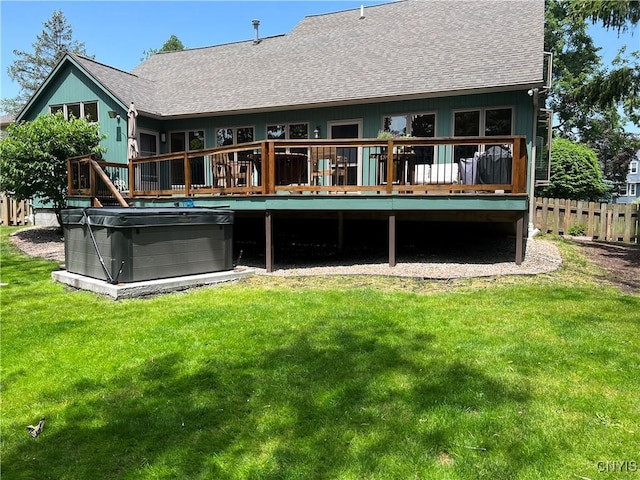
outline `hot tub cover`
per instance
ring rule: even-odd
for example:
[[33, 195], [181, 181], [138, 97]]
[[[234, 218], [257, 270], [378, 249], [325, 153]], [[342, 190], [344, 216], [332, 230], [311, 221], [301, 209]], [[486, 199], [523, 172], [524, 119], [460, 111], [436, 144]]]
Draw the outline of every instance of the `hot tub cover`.
[[63, 225], [85, 225], [88, 221], [91, 226], [100, 226], [112, 228], [130, 228], [153, 227], [169, 225], [233, 225], [233, 211], [221, 209], [196, 208], [103, 208], [67, 209], [61, 212]]

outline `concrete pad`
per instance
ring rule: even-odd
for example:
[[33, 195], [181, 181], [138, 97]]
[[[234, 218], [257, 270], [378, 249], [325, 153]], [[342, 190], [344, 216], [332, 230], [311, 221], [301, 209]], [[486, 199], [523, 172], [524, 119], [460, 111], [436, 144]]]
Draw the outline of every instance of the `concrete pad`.
[[233, 281], [255, 273], [253, 269], [244, 268], [234, 270], [161, 279], [113, 285], [105, 281], [65, 271], [52, 272], [52, 278], [56, 281], [78, 289], [86, 290], [112, 297], [114, 300], [166, 293], [194, 287], [210, 285]]

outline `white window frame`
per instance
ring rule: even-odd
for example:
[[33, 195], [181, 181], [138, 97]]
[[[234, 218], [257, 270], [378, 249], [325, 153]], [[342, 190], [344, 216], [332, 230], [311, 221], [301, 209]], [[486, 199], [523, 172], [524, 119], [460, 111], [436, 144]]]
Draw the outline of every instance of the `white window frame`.
[[85, 104], [96, 104], [97, 116], [98, 118], [94, 119], [92, 123], [97, 123], [99, 120], [100, 106], [98, 100], [90, 100], [92, 101], [74, 102], [59, 104], [55, 104], [49, 105], [49, 112], [53, 114], [53, 109], [57, 107], [62, 107], [63, 111], [63, 115], [66, 120], [69, 120], [69, 115], [68, 106], [71, 105], [79, 104], [80, 108], [80, 118], [85, 118]]
[[218, 144], [218, 130], [232, 130], [233, 134], [233, 140], [232, 145], [239, 145], [237, 135], [238, 137], [238, 130], [243, 129], [247, 129], [249, 128], [253, 130], [254, 141], [255, 141], [256, 129], [254, 125], [246, 125], [242, 126], [219, 126], [215, 127], [214, 131], [215, 139], [215, 146], [217, 147], [222, 146]]
[[[310, 130], [310, 122], [300, 121], [302, 122], [274, 122], [270, 124], [265, 125], [265, 134], [264, 138], [269, 140], [268, 135], [268, 126], [281, 125], [285, 127], [285, 133], [284, 140], [290, 140], [290, 125], [307, 125], [307, 138], [305, 139], [310, 139], [312, 133]], [[255, 134], [255, 129], [254, 132]]]
[[628, 183], [626, 187], [626, 195], [624, 196], [635, 197], [637, 194], [637, 184], [635, 183]]
[[[482, 107], [474, 108], [467, 108], [452, 110], [451, 115], [451, 137], [456, 139], [455, 130], [455, 121], [457, 113], [472, 112], [479, 112], [480, 116], [479, 121], [479, 131], [477, 136], [485, 136], [486, 130], [486, 112], [494, 110], [511, 110], [511, 116], [510, 135], [513, 135], [515, 124], [515, 106], [511, 105], [505, 105], [501, 106]], [[451, 161], [454, 161], [455, 149], [455, 145], [452, 147], [446, 147], [451, 149], [450, 153], [451, 157]], [[481, 154], [485, 151], [486, 145], [478, 145], [478, 154]]]
[[455, 117], [457, 113], [472, 112], [480, 112], [479, 131], [478, 136], [486, 136], [482, 133], [486, 131], [486, 112], [494, 110], [511, 110], [511, 118], [510, 135], [513, 135], [515, 124], [515, 107], [512, 105], [505, 105], [503, 106], [482, 107], [476, 108], [469, 108], [452, 110], [451, 121], [451, 136], [456, 138], [455, 131]]
[[[411, 118], [416, 115], [434, 115], [434, 137], [437, 136], [437, 117], [438, 115], [436, 111], [415, 111], [413, 112], [407, 112], [384, 114], [381, 118], [381, 125], [380, 132], [384, 132], [384, 119], [387, 117], [404, 117], [406, 124], [406, 129], [411, 129]], [[412, 131], [410, 131], [404, 133], [409, 136], [413, 135]]]
[[635, 160], [634, 160], [630, 162], [629, 167], [629, 174], [637, 174], [638, 172], [638, 164], [639, 162]]

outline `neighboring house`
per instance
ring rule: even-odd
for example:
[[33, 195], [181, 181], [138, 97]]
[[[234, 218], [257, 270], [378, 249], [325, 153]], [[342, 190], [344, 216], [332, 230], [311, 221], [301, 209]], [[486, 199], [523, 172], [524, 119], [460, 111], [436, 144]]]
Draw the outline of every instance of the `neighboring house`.
[[636, 154], [634, 158], [630, 161], [628, 174], [627, 175], [625, 192], [616, 199], [616, 203], [631, 203], [640, 200], [640, 149]]
[[[136, 121], [136, 138], [140, 157], [187, 151], [184, 163], [181, 156], [142, 165], [112, 175], [131, 194], [130, 204], [141, 206], [173, 205], [181, 194], [204, 206], [228, 205], [236, 211], [236, 217], [265, 215], [265, 229], [270, 233], [271, 217], [290, 212], [301, 217], [335, 213], [340, 219], [374, 215], [390, 221], [390, 233], [397, 219], [488, 221], [511, 223], [519, 240], [526, 229], [531, 191], [530, 163], [537, 121], [537, 92], [544, 87], [544, 1], [444, 1], [406, 0], [382, 5], [306, 17], [288, 34], [260, 39], [256, 21], [254, 40], [153, 55], [129, 73], [81, 56], [66, 54], [19, 115], [18, 120], [30, 120], [43, 113], [62, 111], [65, 115], [88, 116], [100, 122], [108, 162], [128, 164], [128, 122]], [[490, 196], [476, 189], [456, 192], [440, 184], [475, 183], [463, 180], [462, 163], [490, 149], [492, 136], [499, 145], [509, 143], [509, 178], [482, 182], [494, 185]], [[404, 164], [396, 155], [393, 173], [387, 168], [386, 143], [368, 144], [362, 139], [375, 139], [380, 131], [435, 140], [433, 144], [416, 144], [392, 151], [410, 151]], [[222, 152], [227, 160], [254, 162], [244, 180], [245, 190], [229, 189], [234, 167], [224, 166], [228, 178], [218, 176]], [[304, 155], [305, 163], [295, 175], [271, 164], [278, 154]], [[80, 195], [72, 203], [83, 206], [91, 200]], [[191, 158], [188, 150], [213, 149]], [[133, 102], [138, 117], [126, 116]], [[289, 195], [320, 192], [345, 195]], [[335, 150], [336, 139], [349, 144]], [[251, 144], [251, 150], [241, 151], [242, 144]], [[472, 143], [462, 137], [479, 137]]]

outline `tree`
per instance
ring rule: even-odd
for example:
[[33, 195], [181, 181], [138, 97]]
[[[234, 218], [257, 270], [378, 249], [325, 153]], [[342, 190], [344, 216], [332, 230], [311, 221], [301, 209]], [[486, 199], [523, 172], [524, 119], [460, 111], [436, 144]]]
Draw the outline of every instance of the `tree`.
[[558, 135], [565, 138], [579, 139], [584, 129], [588, 127], [590, 119], [593, 114], [593, 108], [580, 98], [577, 92], [587, 80], [593, 76], [601, 66], [601, 59], [597, 53], [598, 49], [587, 32], [587, 23], [571, 15], [570, 3], [559, 0], [549, 0], [546, 5], [545, 20], [545, 50], [553, 53], [553, 78], [551, 91], [547, 95], [547, 106], [555, 112], [557, 122], [554, 129]]
[[551, 175], [550, 184], [540, 190], [539, 195], [548, 197], [595, 201], [606, 195], [608, 190], [604, 182], [603, 175], [595, 152], [587, 146], [575, 143], [567, 139], [558, 138], [553, 141], [551, 156]]
[[51, 203], [60, 222], [60, 211], [66, 205], [67, 189], [67, 158], [92, 153], [99, 155], [104, 151], [98, 144], [105, 136], [100, 134], [98, 125], [83, 118], [66, 120], [62, 113], [41, 115], [35, 121], [10, 124], [8, 128], [8, 136], [0, 142], [0, 169], [2, 173], [0, 180], [0, 191], [9, 193], [18, 200], [38, 197]]
[[3, 110], [12, 114], [17, 114], [44, 81], [64, 54], [69, 52], [86, 56], [85, 45], [72, 39], [72, 29], [61, 10], [56, 10], [48, 21], [44, 22], [44, 28], [33, 45], [33, 52], [14, 50], [14, 54], [17, 58], [8, 69], [9, 77], [20, 85], [21, 91], [16, 97], [2, 100], [0, 104]]
[[[583, 101], [601, 108], [606, 108], [613, 105], [622, 105], [626, 114], [636, 125], [640, 126], [640, 52], [636, 51], [630, 52], [629, 56], [625, 56], [626, 49], [622, 48], [612, 63], [612, 70], [602, 69], [580, 88], [577, 92], [579, 98]], [[610, 28], [617, 29], [618, 33], [638, 24], [640, 20], [640, 2], [636, 0], [615, 1], [609, 0], [580, 0], [570, 3], [570, 15], [578, 21], [591, 20], [594, 24], [600, 22], [606, 30]]]
[[146, 60], [156, 53], [164, 52], [181, 51], [186, 48], [182, 42], [177, 38], [177, 36], [172, 34], [159, 50], [157, 49], [151, 49], [143, 51], [144, 56], [142, 60]]

